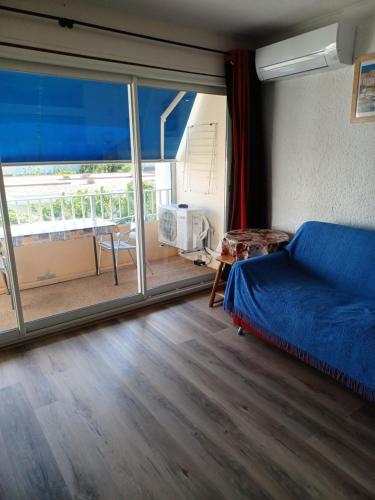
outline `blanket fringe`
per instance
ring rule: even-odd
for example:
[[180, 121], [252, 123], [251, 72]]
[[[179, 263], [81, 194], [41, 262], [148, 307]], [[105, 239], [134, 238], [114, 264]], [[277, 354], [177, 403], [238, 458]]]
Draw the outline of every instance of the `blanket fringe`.
[[280, 337], [267, 333], [262, 332], [250, 325], [247, 321], [243, 319], [236, 313], [231, 312], [233, 321], [236, 325], [241, 327], [246, 331], [260, 338], [270, 344], [277, 347], [286, 352], [294, 356], [313, 367], [326, 374], [340, 383], [344, 385], [354, 392], [358, 394], [363, 398], [373, 403], [375, 402], [375, 390], [371, 389], [363, 384], [355, 380], [341, 371], [318, 359], [299, 348], [291, 344]]

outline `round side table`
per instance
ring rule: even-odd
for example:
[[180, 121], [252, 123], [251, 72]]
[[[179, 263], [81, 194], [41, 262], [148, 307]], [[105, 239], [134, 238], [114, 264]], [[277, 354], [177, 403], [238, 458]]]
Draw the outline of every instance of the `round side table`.
[[[222, 302], [225, 295], [217, 292], [220, 282], [224, 265], [233, 265], [236, 261], [269, 254], [278, 251], [281, 246], [289, 242], [289, 235], [283, 231], [268, 229], [254, 229], [251, 228], [242, 230], [233, 230], [225, 233], [220, 242], [217, 251], [222, 254], [216, 259], [219, 263], [209, 301], [209, 308]], [[219, 300], [215, 299], [217, 294], [220, 298]]]

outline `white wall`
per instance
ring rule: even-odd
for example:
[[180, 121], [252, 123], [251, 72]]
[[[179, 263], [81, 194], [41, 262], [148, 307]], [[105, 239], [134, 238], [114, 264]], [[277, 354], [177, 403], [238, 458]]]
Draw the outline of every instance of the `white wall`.
[[[204, 192], [206, 185], [199, 190], [198, 183], [202, 178], [197, 174], [192, 173], [193, 178], [191, 184], [195, 189], [191, 191], [185, 190], [183, 176], [184, 170], [185, 136], [183, 139], [178, 154], [178, 160], [176, 170], [176, 181], [177, 203], [186, 203], [192, 207], [202, 208], [211, 225], [214, 229], [211, 244], [212, 249], [215, 250], [220, 239], [224, 233], [225, 219], [225, 196], [226, 174], [226, 112], [227, 108], [225, 96], [221, 96], [204, 94], [198, 94], [192, 109], [187, 126], [211, 123], [217, 123], [216, 159], [214, 177], [214, 188], [211, 193], [205, 194]], [[197, 176], [196, 180], [193, 175]], [[203, 160], [199, 157], [199, 161]]]
[[[271, 226], [294, 232], [305, 220], [320, 220], [365, 227], [375, 227], [375, 122], [360, 124], [350, 124], [350, 117], [354, 66], [343, 69], [265, 84], [264, 109], [266, 132], [267, 160], [270, 173]], [[355, 53], [359, 55], [375, 52], [375, 16], [360, 25], [358, 29]]]

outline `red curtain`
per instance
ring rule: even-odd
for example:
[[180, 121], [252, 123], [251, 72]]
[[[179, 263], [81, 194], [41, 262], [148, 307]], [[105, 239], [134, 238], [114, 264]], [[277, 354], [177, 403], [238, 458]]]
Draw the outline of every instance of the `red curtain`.
[[242, 229], [254, 227], [267, 227], [267, 210], [266, 171], [263, 152], [261, 113], [261, 86], [256, 74], [255, 65], [255, 53], [244, 48], [227, 53], [225, 59], [225, 68], [228, 98], [228, 105], [231, 122], [232, 148], [232, 161], [229, 206], [229, 229]]

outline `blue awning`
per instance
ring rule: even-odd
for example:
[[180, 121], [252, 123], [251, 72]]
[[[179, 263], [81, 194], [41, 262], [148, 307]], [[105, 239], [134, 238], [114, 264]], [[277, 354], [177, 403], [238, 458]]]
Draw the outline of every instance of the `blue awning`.
[[[0, 158], [3, 163], [34, 163], [102, 161], [129, 161], [131, 157], [127, 86], [123, 84], [94, 81], [7, 71], [0, 71]], [[148, 87], [139, 87], [139, 114], [141, 133], [142, 160], [157, 160], [161, 158], [160, 143], [160, 117], [178, 94], [178, 90], [161, 89]], [[169, 115], [165, 125], [165, 159], [175, 159], [195, 98], [195, 92], [187, 92]]]

